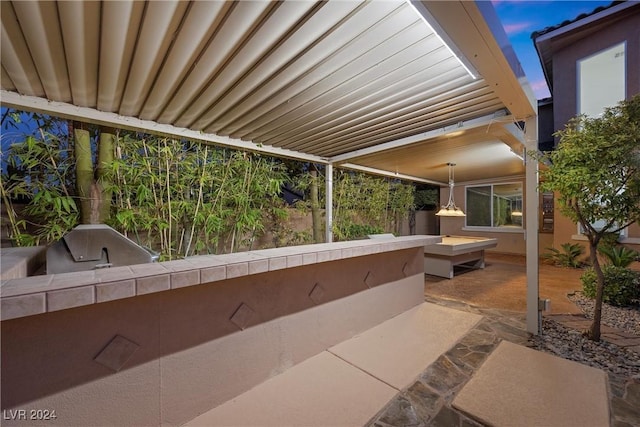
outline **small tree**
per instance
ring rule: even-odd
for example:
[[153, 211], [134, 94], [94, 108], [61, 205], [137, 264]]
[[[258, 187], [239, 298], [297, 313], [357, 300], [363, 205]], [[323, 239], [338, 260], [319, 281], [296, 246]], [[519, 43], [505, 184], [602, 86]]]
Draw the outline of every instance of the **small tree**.
[[604, 284], [604, 275], [597, 256], [598, 245], [605, 236], [618, 232], [640, 219], [640, 94], [627, 101], [622, 101], [615, 107], [606, 109], [600, 117], [592, 118], [582, 115], [571, 119], [564, 129], [554, 134], [561, 139], [556, 150], [541, 156], [550, 166], [541, 172], [541, 190], [556, 192], [560, 211], [575, 222], [580, 224], [589, 242], [590, 260], [597, 277], [597, 286], [593, 322], [589, 331], [589, 338], [596, 341], [600, 340], [600, 326]]

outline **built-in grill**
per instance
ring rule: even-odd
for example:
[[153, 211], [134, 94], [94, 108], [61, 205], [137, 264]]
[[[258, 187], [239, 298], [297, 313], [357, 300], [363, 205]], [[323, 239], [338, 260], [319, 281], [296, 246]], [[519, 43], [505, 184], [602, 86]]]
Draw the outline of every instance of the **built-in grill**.
[[46, 268], [47, 274], [83, 271], [104, 268], [156, 262], [159, 255], [149, 249], [137, 244], [112, 228], [104, 224], [78, 225], [61, 239], [49, 247], [46, 254]]

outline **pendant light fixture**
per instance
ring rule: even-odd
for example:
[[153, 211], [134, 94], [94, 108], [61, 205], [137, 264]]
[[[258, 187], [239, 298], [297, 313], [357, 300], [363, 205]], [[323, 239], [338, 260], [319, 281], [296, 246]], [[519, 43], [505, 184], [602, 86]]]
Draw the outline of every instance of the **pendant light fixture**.
[[448, 162], [447, 164], [449, 168], [449, 199], [447, 204], [441, 207], [441, 208], [436, 214], [437, 216], [460, 217], [466, 217], [465, 213], [459, 208], [455, 205], [454, 198], [454, 177], [453, 168], [455, 165], [455, 163]]

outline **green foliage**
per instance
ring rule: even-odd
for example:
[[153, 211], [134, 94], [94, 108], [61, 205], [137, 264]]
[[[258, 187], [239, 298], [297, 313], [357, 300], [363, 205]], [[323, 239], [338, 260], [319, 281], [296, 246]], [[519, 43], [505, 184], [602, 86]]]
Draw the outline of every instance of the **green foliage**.
[[[632, 100], [621, 102], [616, 108], [608, 108], [600, 117], [594, 118], [579, 116], [571, 120], [564, 129], [555, 134], [561, 138], [557, 149], [541, 157], [549, 164], [549, 168], [541, 170], [541, 191], [555, 191], [559, 195], [558, 199], [560, 211], [575, 222], [581, 224], [591, 241], [599, 240], [604, 234], [617, 232], [640, 219], [640, 95], [636, 95]], [[598, 221], [604, 221], [604, 226], [597, 230], [593, 225]]]
[[380, 234], [384, 232], [382, 228], [364, 224], [356, 224], [352, 223], [348, 225], [348, 229], [346, 230], [346, 234], [350, 236], [351, 239], [362, 239], [367, 238], [368, 235], [375, 234]]
[[590, 339], [599, 340], [601, 313], [605, 283], [602, 279], [602, 272], [597, 255], [598, 244], [605, 236], [618, 232], [640, 219], [640, 94], [627, 101], [621, 101], [616, 107], [606, 108], [600, 116], [592, 118], [583, 115], [573, 118], [564, 129], [555, 133], [560, 139], [557, 149], [540, 157], [549, 167], [541, 171], [540, 190], [557, 192], [559, 211], [582, 227], [589, 241], [590, 258], [598, 279], [593, 321], [589, 334]]
[[[640, 298], [640, 273], [629, 269], [609, 264], [603, 267], [604, 279], [604, 286], [603, 301], [612, 305], [619, 306], [628, 306], [636, 303]], [[581, 279], [585, 296], [591, 298], [595, 298], [596, 294], [597, 276], [593, 268], [589, 268], [582, 274]]]
[[606, 257], [609, 263], [614, 266], [619, 267], [625, 268], [635, 261], [640, 256], [638, 252], [629, 248], [622, 246], [604, 245], [600, 245], [598, 249], [600, 253]]
[[[18, 246], [29, 245], [37, 245], [59, 239], [79, 223], [79, 211], [73, 182], [75, 169], [71, 143], [67, 135], [59, 131], [59, 123], [40, 120], [36, 114], [31, 118], [40, 126], [34, 135], [25, 136], [23, 140], [12, 144], [7, 154], [7, 172], [2, 174], [2, 198], [8, 208], [10, 225], [10, 237]], [[19, 219], [13, 210], [11, 200], [22, 199], [28, 201], [23, 213], [27, 217]]]
[[584, 264], [579, 258], [583, 255], [584, 249], [582, 245], [569, 243], [565, 243], [561, 245], [562, 251], [552, 247], [546, 248], [548, 252], [544, 253], [543, 257], [552, 261], [555, 265], [573, 268], [581, 268]]
[[[283, 247], [295, 245], [307, 244], [312, 242], [313, 238], [312, 234], [307, 230], [297, 230], [293, 228], [289, 222], [290, 214], [283, 199], [274, 199], [272, 203], [266, 208], [266, 215], [267, 229], [271, 232], [273, 247]], [[306, 213], [306, 207], [301, 203], [296, 204], [297, 212]]]
[[263, 232], [266, 218], [264, 212], [279, 193], [286, 176], [278, 162], [260, 155], [217, 148], [168, 138], [130, 135], [125, 135], [116, 142], [116, 157], [106, 175], [112, 183], [117, 211], [109, 224], [123, 233], [133, 235], [141, 243], [161, 253], [162, 260], [204, 253], [234, 252], [242, 248], [250, 249], [257, 236]]
[[[112, 211], [107, 223], [139, 243], [160, 253], [163, 260], [204, 253], [223, 253], [252, 248], [258, 238], [270, 230], [275, 246], [306, 243], [312, 241], [309, 231], [296, 231], [287, 224], [287, 208], [278, 197], [282, 184], [294, 177], [293, 187], [307, 191], [310, 187], [309, 164], [277, 160], [260, 155], [212, 147], [191, 142], [128, 132], [118, 132], [113, 139], [113, 150], [109, 149], [93, 177], [111, 202]], [[50, 117], [11, 112], [4, 117], [11, 117], [14, 124], [26, 120], [37, 123], [39, 127], [37, 137], [29, 136], [10, 148], [8, 158], [9, 172], [3, 175], [0, 187], [3, 203], [10, 207], [14, 198], [23, 198], [29, 202], [24, 211], [28, 217], [20, 217], [9, 207], [11, 238], [18, 244], [40, 244], [58, 240], [80, 222], [80, 203], [76, 187], [76, 161], [73, 144], [73, 135], [69, 136], [68, 122]], [[334, 231], [337, 240], [361, 238], [369, 234], [398, 231], [399, 225], [414, 206], [414, 187], [399, 181], [338, 170], [334, 188]], [[93, 164], [98, 145], [94, 134], [90, 147]], [[321, 206], [324, 202], [324, 186], [319, 186]], [[305, 201], [296, 206], [302, 210], [311, 208]]]
[[417, 209], [431, 208], [435, 208], [439, 204], [438, 189], [436, 188], [429, 188], [427, 189], [416, 189], [414, 199], [415, 197], [415, 205]]
[[[163, 260], [195, 254], [228, 252], [251, 248], [256, 238], [264, 232], [267, 210], [279, 208], [274, 203], [287, 176], [281, 162], [260, 155], [215, 148], [190, 142], [132, 133], [124, 133], [117, 136], [113, 146], [114, 161], [100, 163], [97, 181], [113, 194], [112, 214], [108, 224], [142, 244], [160, 253]], [[35, 136], [29, 135], [11, 146], [7, 153], [7, 173], [3, 174], [0, 186], [2, 201], [7, 207], [10, 236], [18, 246], [47, 243], [59, 239], [79, 223], [79, 202], [76, 192], [76, 161], [67, 121], [14, 112], [5, 116], [11, 118], [13, 125], [22, 120], [37, 124], [38, 130]], [[28, 201], [22, 218], [15, 213], [12, 203], [16, 198]], [[306, 238], [303, 233], [296, 237], [298, 242]], [[90, 149], [96, 151], [95, 139]]]
[[392, 180], [360, 173], [339, 170], [334, 181], [334, 218], [333, 229], [336, 240], [352, 240], [364, 237], [368, 234], [374, 234], [386, 232], [397, 232], [401, 221], [408, 216], [410, 210], [414, 205], [414, 187], [396, 180]]

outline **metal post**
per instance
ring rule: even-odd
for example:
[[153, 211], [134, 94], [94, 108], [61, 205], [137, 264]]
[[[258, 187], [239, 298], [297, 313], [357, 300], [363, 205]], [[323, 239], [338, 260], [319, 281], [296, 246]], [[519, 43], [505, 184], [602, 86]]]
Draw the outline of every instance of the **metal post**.
[[333, 219], [332, 215], [333, 199], [333, 164], [330, 163], [326, 165], [325, 174], [325, 186], [326, 190], [325, 194], [326, 230], [326, 234], [325, 241], [328, 243], [333, 241], [333, 233], [332, 229]]
[[529, 150], [534, 153], [537, 149], [538, 134], [537, 123], [537, 116], [526, 119], [525, 136], [527, 150], [525, 154], [526, 163], [525, 168], [526, 210], [525, 217], [526, 234], [525, 232], [526, 246], [527, 304], [526, 319], [527, 331], [536, 335], [540, 333], [539, 320], [539, 235], [539, 226], [538, 161], [530, 156]]

